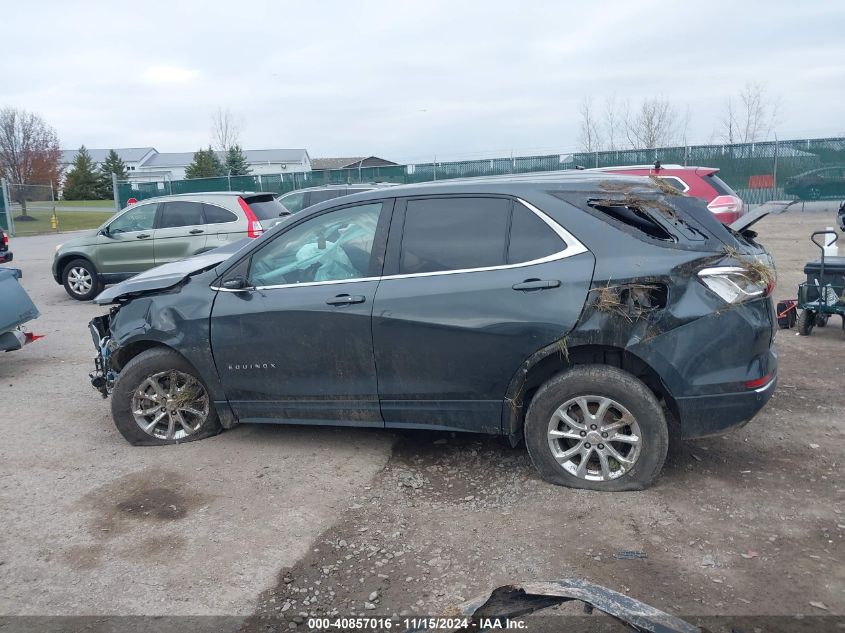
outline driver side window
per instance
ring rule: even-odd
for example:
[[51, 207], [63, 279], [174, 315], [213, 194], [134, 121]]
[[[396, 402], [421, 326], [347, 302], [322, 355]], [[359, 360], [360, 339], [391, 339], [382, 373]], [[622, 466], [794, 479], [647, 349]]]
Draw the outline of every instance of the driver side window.
[[158, 205], [157, 203], [151, 203], [136, 206], [126, 211], [121, 215], [112, 221], [108, 226], [109, 233], [112, 235], [130, 232], [152, 230]]
[[294, 227], [276, 238], [253, 256], [249, 277], [251, 284], [258, 287], [265, 286], [363, 278], [368, 276], [371, 255], [378, 222], [383, 203], [379, 202], [346, 208], [320, 215]]

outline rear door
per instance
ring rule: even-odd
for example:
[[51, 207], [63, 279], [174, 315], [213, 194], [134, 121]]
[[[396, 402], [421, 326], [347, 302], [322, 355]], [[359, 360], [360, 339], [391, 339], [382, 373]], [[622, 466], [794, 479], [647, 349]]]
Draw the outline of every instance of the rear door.
[[205, 248], [207, 241], [206, 227], [203, 222], [203, 205], [199, 202], [184, 200], [162, 202], [157, 223], [154, 233], [155, 264], [159, 265], [192, 256]]
[[594, 259], [591, 253], [545, 214], [509, 197], [415, 197], [398, 202], [389, 237], [385, 273], [376, 294], [373, 316], [373, 336], [382, 414], [387, 426], [404, 427], [450, 428], [500, 433], [502, 406], [508, 385], [521, 364], [537, 350], [559, 339], [574, 327], [584, 303], [593, 272]]

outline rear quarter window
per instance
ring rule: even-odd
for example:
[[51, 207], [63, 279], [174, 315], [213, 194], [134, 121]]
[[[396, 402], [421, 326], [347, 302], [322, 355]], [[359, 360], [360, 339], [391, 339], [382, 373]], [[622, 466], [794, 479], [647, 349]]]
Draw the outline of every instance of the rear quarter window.
[[513, 208], [509, 242], [507, 264], [514, 264], [526, 262], [545, 257], [564, 250], [566, 246], [565, 242], [554, 232], [550, 226], [533, 212], [517, 202]]
[[212, 224], [225, 223], [237, 221], [238, 217], [232, 212], [217, 206], [205, 204], [203, 207], [203, 212], [206, 224]]
[[731, 195], [736, 196], [735, 191], [714, 173], [715, 174], [710, 174], [705, 177], [705, 182], [711, 185], [717, 193], [719, 195]]

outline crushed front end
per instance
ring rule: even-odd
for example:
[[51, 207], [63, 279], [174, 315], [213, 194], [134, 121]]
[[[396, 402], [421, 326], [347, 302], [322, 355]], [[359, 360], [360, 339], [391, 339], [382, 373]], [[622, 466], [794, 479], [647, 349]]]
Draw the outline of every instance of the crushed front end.
[[116, 347], [111, 336], [110, 325], [112, 318], [119, 308], [115, 307], [107, 314], [93, 318], [89, 323], [89, 329], [97, 354], [94, 358], [95, 369], [89, 375], [93, 387], [105, 398], [111, 393], [117, 374], [110, 366], [110, 356]]

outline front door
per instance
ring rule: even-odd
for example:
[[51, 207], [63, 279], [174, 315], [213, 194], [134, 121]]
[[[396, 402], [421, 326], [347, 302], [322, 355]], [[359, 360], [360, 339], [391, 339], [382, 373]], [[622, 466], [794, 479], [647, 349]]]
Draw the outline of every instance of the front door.
[[243, 259], [223, 275], [221, 283], [233, 277], [245, 277], [247, 289], [238, 291], [219, 290], [212, 309], [211, 342], [217, 368], [230, 404], [241, 421], [382, 426], [378, 397], [371, 325], [373, 301], [379, 281], [391, 204], [380, 200], [331, 210], [297, 223]]
[[154, 233], [155, 253], [155, 265], [159, 265], [192, 256], [205, 249], [207, 241], [206, 227], [203, 222], [203, 205], [198, 202], [178, 200], [162, 203], [156, 228]]
[[95, 264], [99, 272], [108, 275], [116, 275], [115, 279], [146, 270], [155, 265], [153, 237], [155, 220], [158, 203], [141, 203], [128, 209], [109, 223], [106, 231], [100, 233], [97, 238], [96, 260]]
[[498, 197], [450, 197], [411, 198], [399, 203], [391, 227], [383, 280], [378, 287], [373, 314], [373, 333], [383, 419], [387, 426], [458, 429], [491, 433], [500, 433], [502, 408], [507, 387], [521, 365], [538, 349], [560, 340], [574, 327], [586, 298], [593, 272], [594, 256], [549, 217], [513, 199]]

